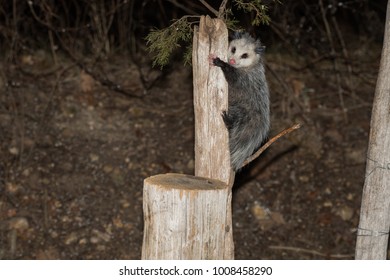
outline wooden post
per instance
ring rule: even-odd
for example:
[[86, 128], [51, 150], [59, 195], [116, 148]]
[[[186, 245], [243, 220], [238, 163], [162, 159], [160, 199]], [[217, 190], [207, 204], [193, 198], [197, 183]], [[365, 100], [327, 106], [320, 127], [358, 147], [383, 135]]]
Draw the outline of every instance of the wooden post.
[[163, 259], [186, 260], [200, 259], [204, 260], [219, 259], [233, 259], [231, 232], [231, 215], [225, 210], [230, 208], [231, 198], [231, 189], [221, 181], [180, 174], [165, 174], [150, 177], [144, 180], [144, 195], [143, 199], [145, 222], [142, 252], [142, 259]]
[[195, 116], [195, 175], [198, 176], [218, 179], [232, 186], [234, 179], [234, 173], [231, 168], [228, 141], [228, 132], [221, 116], [222, 112], [227, 109], [228, 101], [228, 87], [222, 71], [217, 67], [210, 66], [208, 60], [209, 54], [214, 54], [226, 61], [228, 45], [228, 32], [225, 23], [220, 19], [212, 19], [207, 16], [200, 19], [199, 30], [195, 29], [193, 43], [193, 51], [192, 55], [193, 63], [194, 110]]
[[143, 202], [144, 214], [144, 236], [142, 250], [142, 259], [234, 259], [234, 248], [232, 228], [232, 214], [231, 204], [234, 173], [231, 168], [228, 141], [228, 133], [221, 115], [228, 105], [227, 84], [221, 69], [209, 66], [208, 57], [211, 52], [226, 60], [228, 44], [228, 37], [226, 25], [221, 19], [212, 19], [208, 17], [201, 17], [199, 28], [194, 30], [193, 51], [193, 70], [195, 125], [195, 176], [175, 174], [158, 175], [145, 179], [144, 184]]
[[355, 258], [358, 259], [386, 259], [387, 253], [390, 223], [390, 112], [390, 24], [390, 0], [387, 6], [387, 15], [386, 20], [384, 42], [379, 73], [375, 93], [372, 115], [370, 136], [367, 159], [365, 183], [364, 185], [357, 240]]

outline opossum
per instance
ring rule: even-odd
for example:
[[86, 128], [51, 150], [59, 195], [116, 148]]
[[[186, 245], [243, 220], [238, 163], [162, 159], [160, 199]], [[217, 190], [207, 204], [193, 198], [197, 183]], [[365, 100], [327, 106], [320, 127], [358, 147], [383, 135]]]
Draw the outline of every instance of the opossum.
[[260, 41], [255, 39], [245, 32], [235, 32], [229, 44], [228, 53], [228, 64], [213, 54], [210, 54], [209, 59], [210, 64], [221, 68], [228, 83], [228, 109], [222, 113], [223, 120], [229, 132], [229, 143], [231, 166], [234, 171], [238, 171], [242, 166], [245, 160], [251, 156], [261, 145], [267, 137], [269, 132], [270, 126], [269, 90], [265, 75], [265, 71], [262, 58], [262, 54], [265, 48]]

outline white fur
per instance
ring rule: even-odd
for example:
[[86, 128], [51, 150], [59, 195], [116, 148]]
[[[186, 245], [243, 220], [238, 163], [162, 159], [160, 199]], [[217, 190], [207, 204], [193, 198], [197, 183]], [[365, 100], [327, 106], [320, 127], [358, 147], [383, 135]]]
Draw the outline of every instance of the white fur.
[[[237, 68], [248, 67], [252, 66], [258, 62], [260, 58], [260, 54], [256, 53], [255, 51], [256, 45], [252, 42], [248, 42], [248, 40], [244, 38], [239, 38], [241, 39], [236, 39], [231, 41], [229, 45], [228, 62], [233, 66]], [[235, 62], [235, 64], [230, 63], [232, 60], [232, 58]], [[245, 55], [246, 53], [247, 57], [245, 59]], [[233, 53], [234, 48], [235, 48], [235, 52]]]

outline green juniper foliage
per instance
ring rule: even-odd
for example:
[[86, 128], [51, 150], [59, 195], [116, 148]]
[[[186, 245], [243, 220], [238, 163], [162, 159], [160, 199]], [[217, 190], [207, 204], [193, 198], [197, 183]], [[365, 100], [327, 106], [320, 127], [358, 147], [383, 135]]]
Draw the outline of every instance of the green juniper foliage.
[[235, 0], [235, 4], [237, 7], [239, 9], [249, 13], [254, 12], [255, 16], [252, 22], [252, 25], [257, 26], [261, 24], [267, 24], [270, 22], [270, 18], [267, 14], [269, 7], [263, 4], [262, 5], [262, 0], [242, 1], [244, 0]]
[[191, 24], [187, 19], [189, 17], [183, 17], [180, 19], [175, 21], [173, 24], [166, 28], [160, 30], [158, 29], [154, 29], [147, 35], [146, 40], [149, 47], [149, 51], [155, 53], [155, 57], [153, 62], [153, 66], [158, 65], [162, 67], [167, 64], [168, 64], [171, 53], [173, 52], [175, 48], [181, 47], [180, 43], [189, 43], [192, 39], [192, 32], [193, 32]]
[[[146, 38], [149, 51], [154, 54], [153, 67], [157, 65], [162, 67], [168, 64], [172, 52], [177, 48], [185, 46], [186, 49], [184, 53], [184, 64], [191, 64], [193, 28], [193, 25], [199, 23], [200, 16], [191, 16], [187, 15], [175, 21], [169, 26], [163, 29], [152, 29]], [[262, 0], [232, 0], [238, 9], [242, 10], [247, 13], [254, 13], [254, 18], [251, 24], [255, 26], [262, 24], [268, 24], [270, 20], [269, 16], [267, 14], [268, 10], [268, 6], [264, 5]], [[237, 29], [238, 22], [233, 17], [231, 9], [225, 8], [224, 12], [220, 14], [224, 19], [229, 29]], [[279, 0], [272, 0], [275, 2], [279, 2]]]

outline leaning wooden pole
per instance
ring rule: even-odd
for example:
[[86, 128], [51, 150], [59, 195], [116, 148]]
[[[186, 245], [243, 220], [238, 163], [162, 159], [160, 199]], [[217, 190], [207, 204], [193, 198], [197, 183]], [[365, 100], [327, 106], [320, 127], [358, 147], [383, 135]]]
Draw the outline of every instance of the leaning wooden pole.
[[154, 176], [145, 179], [143, 197], [144, 219], [144, 236], [142, 250], [142, 259], [233, 259], [234, 253], [231, 206], [232, 190], [234, 175], [230, 165], [228, 142], [228, 133], [221, 116], [222, 111], [227, 109], [228, 99], [227, 92], [227, 84], [220, 69], [216, 67], [210, 67], [208, 60], [209, 53], [213, 53], [222, 58], [226, 58], [228, 45], [227, 27], [222, 20], [208, 17], [201, 17], [199, 28], [194, 30], [193, 51], [193, 70], [195, 125], [195, 176], [176, 174], [166, 174]]
[[366, 176], [364, 185], [357, 240], [355, 258], [358, 259], [386, 259], [387, 253], [390, 223], [390, 0], [387, 6], [387, 13], [383, 48], [373, 107], [372, 113], [371, 126], [366, 168]]

